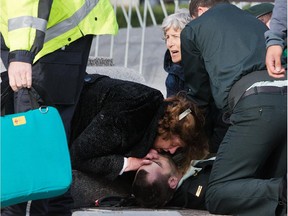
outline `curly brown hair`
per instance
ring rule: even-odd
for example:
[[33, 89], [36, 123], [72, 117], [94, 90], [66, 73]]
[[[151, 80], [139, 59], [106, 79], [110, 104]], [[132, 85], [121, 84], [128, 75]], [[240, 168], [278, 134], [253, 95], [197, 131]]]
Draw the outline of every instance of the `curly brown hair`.
[[[169, 139], [173, 136], [178, 136], [183, 142], [184, 146], [181, 152], [181, 160], [175, 161], [178, 167], [181, 172], [185, 172], [188, 167], [190, 166], [191, 160], [195, 160], [202, 159], [207, 155], [208, 151], [208, 143], [206, 138], [204, 134], [204, 130], [205, 118], [202, 110], [199, 109], [196, 104], [188, 99], [185, 94], [179, 93], [175, 96], [172, 96], [165, 99], [168, 104], [163, 117], [159, 120], [158, 125], [158, 135], [165, 139]], [[192, 110], [183, 119], [178, 119], [180, 114], [188, 109]]]

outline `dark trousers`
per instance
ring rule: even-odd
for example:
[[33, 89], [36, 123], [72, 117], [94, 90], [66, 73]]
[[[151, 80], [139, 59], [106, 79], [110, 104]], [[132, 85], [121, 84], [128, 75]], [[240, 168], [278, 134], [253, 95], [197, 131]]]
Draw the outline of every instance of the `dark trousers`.
[[234, 109], [230, 118], [231, 124], [219, 148], [210, 177], [208, 189], [206, 193], [206, 202], [207, 208], [211, 213], [222, 214], [245, 215], [257, 215], [274, 216], [279, 202], [279, 190], [282, 178], [287, 172], [287, 96], [283, 94], [271, 94], [267, 93], [248, 96], [240, 100]]
[[[74, 111], [80, 96], [84, 81], [84, 77], [86, 73], [86, 68], [93, 36], [89, 35], [79, 39], [62, 49], [57, 50], [43, 57], [33, 65], [32, 72], [32, 85], [35, 83], [44, 89], [46, 93], [44, 99], [48, 99], [53, 102], [53, 103], [60, 113], [66, 132], [68, 141], [69, 140], [70, 134], [71, 121], [74, 114]], [[30, 203], [23, 203], [4, 208], [1, 212], [3, 216], [22, 216], [26, 215], [26, 209], [29, 208], [31, 216], [38, 216], [42, 215], [53, 216], [67, 216], [72, 215], [71, 210], [73, 206], [73, 200], [70, 194], [70, 190], [68, 192], [61, 196], [53, 198], [33, 201]], [[4, 58], [9, 50], [1, 50], [1, 58], [5, 65], [7, 65], [7, 59]], [[21, 111], [21, 104], [23, 101], [23, 108], [25, 105], [25, 97], [22, 102], [19, 99], [15, 105]], [[22, 94], [21, 89], [17, 94]]]
[[4, 216], [24, 216], [28, 215], [35, 216], [70, 216], [72, 215], [72, 211], [70, 210], [74, 207], [74, 203], [70, 193], [70, 191], [69, 191], [65, 193], [65, 194], [55, 198], [36, 200], [31, 201], [17, 204], [12, 206], [6, 207], [5, 208], [1, 210], [1, 215]]

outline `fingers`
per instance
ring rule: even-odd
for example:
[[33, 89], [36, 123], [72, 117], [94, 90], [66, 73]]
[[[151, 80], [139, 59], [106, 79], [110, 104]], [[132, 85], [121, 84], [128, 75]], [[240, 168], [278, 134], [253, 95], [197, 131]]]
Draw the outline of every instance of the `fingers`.
[[143, 159], [141, 162], [141, 166], [146, 165], [148, 165], [152, 163], [152, 161], [147, 159]]
[[20, 74], [21, 78], [20, 76], [20, 82], [19, 83], [21, 84], [20, 87], [25, 87], [26, 89], [27, 85], [27, 80], [25, 75], [27, 74], [22, 73]]
[[151, 152], [150, 152], [143, 158], [151, 160], [156, 159], [160, 158], [159, 157], [158, 152], [157, 151], [153, 152], [155, 151]]
[[270, 76], [274, 78], [284, 78], [285, 76], [285, 72], [279, 73], [278, 72], [276, 73], [270, 72], [272, 73], [269, 73]]
[[[280, 61], [280, 65], [279, 67], [279, 62], [277, 63], [272, 60], [268, 61], [266, 61], [267, 70], [269, 75], [270, 76], [274, 78], [281, 78], [285, 77], [285, 69], [281, 66], [281, 62]], [[277, 66], [275, 65], [278, 64]]]
[[278, 73], [280, 73], [282, 68], [281, 61], [281, 57], [277, 58], [275, 58], [275, 71]]
[[17, 86], [16, 85], [16, 81], [14, 76], [10, 76], [8, 73], [9, 80], [9, 84], [11, 87], [13, 91], [17, 92], [18, 90]]
[[285, 76], [285, 70], [282, 66], [281, 63], [281, 59], [282, 53], [283, 51], [281, 46], [280, 46], [274, 45], [276, 46], [272, 46], [268, 47], [266, 55], [266, 65], [268, 73], [271, 77], [277, 78], [281, 78]]
[[273, 73], [273, 77], [277, 78], [281, 78], [285, 76], [285, 70], [283, 66], [282, 68], [281, 61], [281, 55], [279, 58], [275, 58], [275, 70], [274, 70], [275, 72]]
[[151, 150], [148, 152], [153, 153], [159, 154], [158, 153], [156, 149], [150, 149]]
[[28, 63], [22, 62], [11, 62], [9, 65], [8, 71], [9, 83], [12, 89], [16, 92], [22, 88], [31, 88], [32, 82], [32, 65]]
[[31, 75], [29, 74], [26, 78], [27, 84], [27, 88], [31, 88], [32, 84], [32, 69], [31, 71]]
[[155, 159], [158, 159], [159, 157], [158, 152], [154, 149], [150, 149], [149, 153], [143, 158], [151, 160]]
[[134, 171], [138, 170], [141, 166], [146, 165], [148, 165], [152, 163], [152, 161], [148, 159], [139, 158], [129, 157], [127, 161], [127, 165], [124, 171], [125, 172], [130, 171]]

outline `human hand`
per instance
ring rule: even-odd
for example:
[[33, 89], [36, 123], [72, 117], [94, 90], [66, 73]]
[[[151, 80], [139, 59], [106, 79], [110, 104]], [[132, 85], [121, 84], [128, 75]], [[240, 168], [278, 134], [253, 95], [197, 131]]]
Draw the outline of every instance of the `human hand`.
[[141, 166], [146, 165], [148, 165], [152, 163], [152, 161], [148, 159], [142, 158], [129, 157], [127, 160], [127, 165], [124, 171], [125, 172], [130, 171], [134, 171], [138, 170]]
[[271, 77], [278, 78], [283, 78], [285, 75], [285, 69], [281, 64], [281, 58], [283, 51], [282, 47], [278, 45], [272, 45], [267, 48], [266, 57], [266, 65], [268, 72], [268, 73]]
[[16, 62], [10, 62], [8, 69], [8, 71], [9, 83], [12, 89], [16, 92], [22, 88], [31, 88], [32, 82], [32, 66], [30, 63], [22, 62], [18, 62], [14, 61]]
[[160, 158], [159, 157], [157, 150], [153, 149], [150, 149], [149, 153], [143, 158], [145, 158], [151, 160]]

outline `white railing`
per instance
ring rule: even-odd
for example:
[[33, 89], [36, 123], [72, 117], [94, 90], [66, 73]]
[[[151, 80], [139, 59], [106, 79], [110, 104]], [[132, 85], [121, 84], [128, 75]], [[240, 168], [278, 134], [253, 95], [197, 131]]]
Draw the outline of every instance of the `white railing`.
[[[146, 26], [147, 16], [150, 15], [152, 20], [153, 26], [161, 25], [161, 23], [157, 23], [155, 16], [152, 9], [151, 0], [143, 0], [143, 17], [141, 16], [140, 9], [140, 4], [138, 0], [116, 0], [118, 1], [113, 1], [115, 13], [116, 13], [116, 7], [121, 7], [121, 11], [125, 18], [127, 24], [126, 33], [126, 39], [124, 55], [124, 61], [122, 66], [129, 67], [128, 63], [129, 55], [129, 48], [131, 40], [130, 40], [132, 25], [131, 26], [132, 12], [133, 7], [136, 12], [138, 20], [140, 24], [141, 31], [141, 35], [139, 35], [139, 40], [141, 40], [140, 54], [139, 59], [139, 66], [138, 70], [140, 74], [142, 74], [143, 66], [143, 61], [145, 45], [145, 38]], [[97, 36], [94, 40], [92, 49], [91, 53], [91, 57], [99, 57], [99, 48], [101, 45], [100, 38], [104, 36]], [[113, 59], [115, 58], [114, 53], [114, 42], [117, 36], [111, 36], [110, 43], [110, 53], [106, 56]], [[168, 16], [165, 4], [163, 0], [159, 0], [159, 3], [161, 6], [164, 17]], [[174, 0], [175, 10], [179, 7], [179, 0]]]

